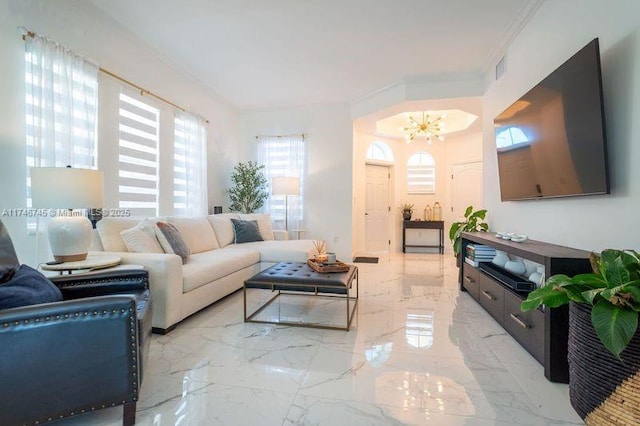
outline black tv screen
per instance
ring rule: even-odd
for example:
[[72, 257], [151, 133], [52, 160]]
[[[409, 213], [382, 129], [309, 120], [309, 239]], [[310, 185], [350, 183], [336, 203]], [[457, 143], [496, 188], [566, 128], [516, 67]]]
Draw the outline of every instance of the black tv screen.
[[609, 187], [600, 59], [598, 39], [594, 39], [543, 80], [494, 119], [501, 197], [503, 201], [610, 193]]

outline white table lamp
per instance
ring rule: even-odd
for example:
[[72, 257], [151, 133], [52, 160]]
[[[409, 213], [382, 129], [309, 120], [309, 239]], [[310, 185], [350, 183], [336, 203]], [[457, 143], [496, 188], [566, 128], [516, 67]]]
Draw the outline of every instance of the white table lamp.
[[88, 218], [84, 215], [76, 215], [70, 209], [103, 208], [103, 172], [98, 170], [63, 167], [33, 167], [31, 171], [31, 193], [34, 208], [49, 209], [65, 209], [70, 211], [53, 217], [48, 226], [48, 236], [51, 250], [55, 260], [64, 262], [85, 260], [91, 242], [92, 226]]
[[292, 195], [295, 196], [300, 196], [300, 178], [291, 176], [277, 176], [272, 178], [272, 195], [281, 195], [285, 196], [285, 231], [288, 231], [288, 197]]

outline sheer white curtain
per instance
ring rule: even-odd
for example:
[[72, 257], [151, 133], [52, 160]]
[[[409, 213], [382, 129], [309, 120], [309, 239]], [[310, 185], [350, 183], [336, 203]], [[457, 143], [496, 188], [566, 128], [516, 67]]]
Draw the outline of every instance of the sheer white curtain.
[[[306, 170], [306, 152], [304, 135], [291, 135], [287, 136], [259, 136], [258, 151], [258, 163], [265, 166], [264, 173], [270, 188], [274, 176], [289, 176], [300, 177], [300, 196], [288, 196], [288, 225], [289, 231], [304, 230], [304, 185]], [[274, 225], [274, 229], [285, 229], [285, 196], [272, 196], [269, 188], [269, 196], [262, 211], [270, 214]]]
[[70, 165], [74, 167], [96, 168], [96, 130], [98, 74], [98, 67], [63, 46], [44, 37], [36, 35], [26, 37], [25, 68], [26, 94], [26, 127], [27, 167], [46, 167]]
[[[96, 132], [98, 85], [98, 67], [59, 44], [39, 35], [27, 35], [25, 39], [26, 149], [27, 182], [27, 206], [31, 208], [30, 167], [60, 167], [70, 165], [77, 168], [97, 168], [96, 155]], [[28, 229], [33, 233], [36, 229], [36, 218], [28, 218]]]
[[177, 112], [174, 120], [175, 128], [174, 153], [174, 214], [184, 216], [199, 216], [208, 214], [207, 195], [207, 134], [205, 120], [194, 115], [184, 112]]

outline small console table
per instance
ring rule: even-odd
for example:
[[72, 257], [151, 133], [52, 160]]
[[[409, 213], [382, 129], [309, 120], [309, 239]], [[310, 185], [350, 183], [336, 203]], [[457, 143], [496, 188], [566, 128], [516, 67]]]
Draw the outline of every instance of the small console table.
[[[403, 220], [403, 226], [402, 245], [403, 253], [405, 253], [407, 247], [412, 248], [438, 248], [440, 254], [444, 254], [444, 221], [417, 221]], [[406, 229], [435, 229], [439, 231], [439, 245], [406, 245]]]

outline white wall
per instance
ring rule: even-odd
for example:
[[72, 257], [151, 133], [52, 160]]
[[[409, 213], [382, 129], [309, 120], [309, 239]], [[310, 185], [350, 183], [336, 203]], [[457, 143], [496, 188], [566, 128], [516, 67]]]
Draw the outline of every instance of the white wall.
[[[640, 2], [636, 0], [619, 0], [612, 2], [597, 0], [547, 0], [540, 8], [509, 47], [506, 55], [507, 71], [498, 82], [491, 82], [494, 72], [490, 71], [486, 78], [488, 85], [483, 101], [484, 115], [483, 125], [484, 153], [484, 197], [492, 228], [525, 234], [535, 239], [588, 250], [601, 250], [608, 247], [625, 248], [637, 248], [640, 243], [640, 228], [637, 223], [640, 194], [640, 120], [638, 114], [640, 110], [640, 42], [639, 38], [640, 18]], [[599, 37], [601, 52], [611, 185], [611, 195], [510, 202], [500, 202], [493, 124], [493, 118], [595, 37]]]
[[[237, 158], [235, 151], [236, 133], [236, 112], [218, 100], [201, 85], [167, 62], [156, 52], [135, 38], [106, 15], [96, 9], [88, 2], [79, 0], [61, 1], [20, 1], [0, 0], [0, 94], [0, 191], [0, 209], [25, 207], [25, 184], [26, 180], [24, 107], [24, 43], [17, 28], [22, 25], [35, 32], [47, 36], [104, 67], [184, 107], [209, 119], [209, 175], [208, 179], [210, 204], [221, 198], [228, 169], [225, 165]], [[9, 229], [22, 262], [35, 264], [35, 239], [26, 235], [25, 219], [21, 218], [0, 217]], [[101, 134], [98, 141], [101, 145], [118, 143], [112, 134]]]
[[255, 160], [257, 156], [257, 141], [255, 137], [259, 135], [281, 135], [303, 133], [307, 135], [307, 156], [308, 168], [305, 180], [305, 222], [307, 231], [306, 238], [327, 240], [327, 250], [335, 251], [339, 259], [350, 261], [352, 252], [352, 190], [351, 185], [353, 161], [352, 150], [353, 129], [349, 106], [345, 104], [301, 107], [240, 112], [239, 120], [240, 132], [239, 161]]
[[[377, 140], [387, 143], [392, 149], [394, 156], [394, 162], [391, 168], [391, 217], [392, 223], [391, 252], [402, 252], [402, 215], [399, 206], [403, 203], [415, 204], [413, 218], [423, 218], [423, 211], [427, 205], [432, 207], [436, 201], [442, 206], [445, 233], [445, 250], [449, 252], [448, 230], [452, 222], [457, 219], [451, 216], [451, 181], [450, 176], [452, 165], [472, 161], [482, 161], [482, 141], [479, 123], [473, 126], [472, 131], [459, 134], [446, 135], [445, 141], [434, 140], [430, 145], [422, 139], [416, 139], [408, 145], [403, 139], [383, 138], [361, 131], [356, 130], [354, 138], [354, 213], [353, 218], [354, 228], [354, 252], [365, 253], [365, 175], [366, 153], [371, 143]], [[407, 162], [412, 155], [420, 151], [425, 151], [432, 155], [436, 163], [436, 194], [408, 194], [406, 177], [407, 173]], [[438, 244], [437, 232], [428, 230], [413, 230], [407, 232], [407, 244], [430, 245]], [[433, 250], [411, 249], [411, 251], [420, 251], [433, 252]]]

